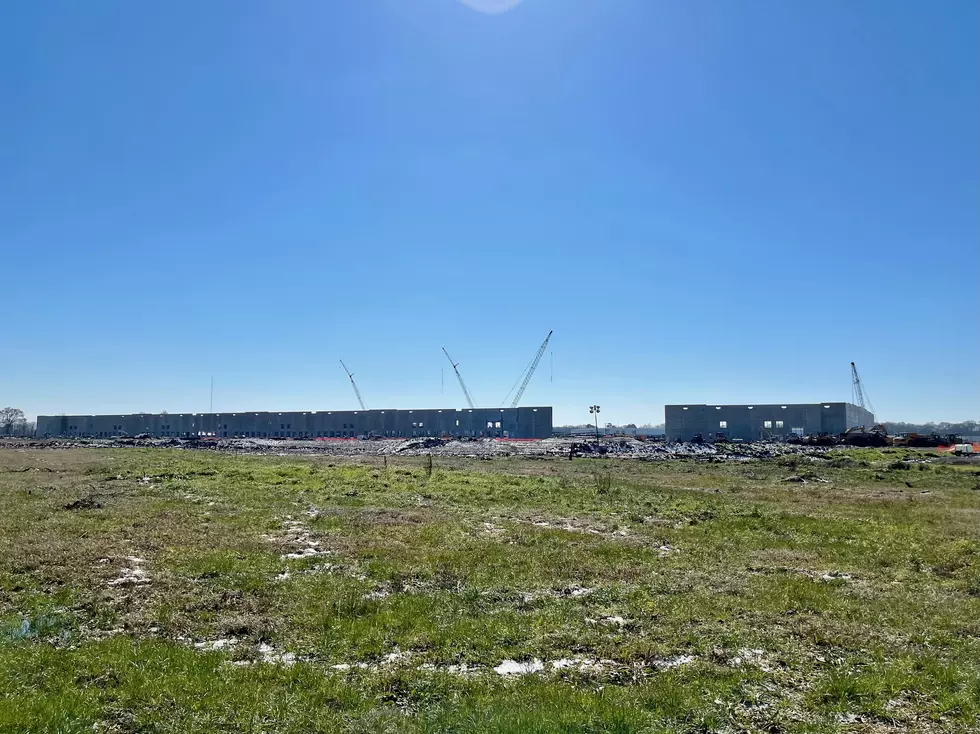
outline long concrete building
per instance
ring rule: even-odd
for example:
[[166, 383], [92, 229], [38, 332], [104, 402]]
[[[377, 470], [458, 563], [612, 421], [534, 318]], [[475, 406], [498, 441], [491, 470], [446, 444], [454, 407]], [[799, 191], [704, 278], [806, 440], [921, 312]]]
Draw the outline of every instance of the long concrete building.
[[788, 438], [793, 435], [839, 434], [851, 427], [863, 425], [869, 427], [874, 423], [874, 415], [865, 409], [850, 403], [833, 402], [809, 404], [698, 405], [665, 405], [665, 433], [668, 441], [690, 441], [699, 435], [705, 440], [726, 440], [739, 439], [745, 441]]
[[365, 436], [400, 437], [437, 436], [503, 437], [529, 439], [550, 437], [553, 431], [552, 407], [502, 408], [390, 410], [283, 412], [253, 412], [105, 415], [37, 416], [37, 433], [38, 437], [99, 437], [149, 435], [159, 437], [169, 437], [342, 438]]

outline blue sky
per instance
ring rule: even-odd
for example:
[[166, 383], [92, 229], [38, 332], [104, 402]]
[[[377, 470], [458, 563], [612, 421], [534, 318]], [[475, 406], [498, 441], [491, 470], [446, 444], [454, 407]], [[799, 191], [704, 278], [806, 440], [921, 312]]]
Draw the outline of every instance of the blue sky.
[[850, 399], [849, 361], [856, 360], [880, 418], [914, 420], [980, 418], [980, 118], [977, 3], [965, 0], [783, 2], [776, 0], [526, 0], [506, 13], [484, 14], [457, 0], [75, 2], [10, 0], [0, 6], [0, 262], [5, 294], [0, 400], [32, 414], [207, 410], [211, 375], [215, 410], [356, 408], [339, 357], [353, 369], [370, 408], [461, 407], [464, 402], [440, 347], [454, 355], [478, 404], [497, 406], [551, 328], [553, 345], [522, 404], [554, 404], [556, 423], [588, 421], [588, 404], [600, 403], [607, 421], [661, 422], [664, 403], [825, 401]]

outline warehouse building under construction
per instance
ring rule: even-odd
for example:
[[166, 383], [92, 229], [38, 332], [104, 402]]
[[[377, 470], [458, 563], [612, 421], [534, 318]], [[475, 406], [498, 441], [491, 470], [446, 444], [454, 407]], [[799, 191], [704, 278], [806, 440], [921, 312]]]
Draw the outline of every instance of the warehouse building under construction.
[[797, 404], [711, 405], [665, 405], [665, 433], [668, 441], [693, 441], [699, 436], [705, 440], [737, 440], [752, 441], [770, 439], [786, 439], [793, 435], [838, 435], [855, 426], [870, 426], [874, 424], [874, 415], [865, 408], [849, 403], [836, 402], [832, 403]]
[[319, 439], [326, 438], [447, 436], [452, 437], [489, 437], [531, 439], [550, 437], [553, 432], [551, 407], [444, 409], [277, 412], [261, 412], [103, 415], [37, 416], [37, 435], [52, 437], [102, 437], [147, 435], [156, 437], [287, 438]]

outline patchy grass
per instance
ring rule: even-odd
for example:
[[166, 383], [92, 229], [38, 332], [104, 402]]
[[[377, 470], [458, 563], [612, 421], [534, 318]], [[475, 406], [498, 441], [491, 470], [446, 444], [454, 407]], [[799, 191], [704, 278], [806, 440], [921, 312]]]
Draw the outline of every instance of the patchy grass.
[[980, 725], [980, 505], [976, 467], [941, 464], [924, 452], [864, 450], [741, 463], [528, 460], [392, 459], [383, 464], [135, 449], [0, 452], [0, 731], [264, 731], [497, 731], [506, 732], [631, 731], [975, 731]]

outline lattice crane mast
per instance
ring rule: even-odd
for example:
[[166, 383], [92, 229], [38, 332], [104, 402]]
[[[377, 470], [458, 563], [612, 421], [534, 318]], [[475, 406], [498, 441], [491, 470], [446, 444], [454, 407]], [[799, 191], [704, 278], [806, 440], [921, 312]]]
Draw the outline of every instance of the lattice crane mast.
[[474, 402], [470, 394], [458, 369], [458, 363], [453, 360], [445, 348], [444, 346], [442, 350], [450, 362], [470, 408], [475, 408]]
[[511, 404], [510, 408], [516, 408], [523, 394], [539, 364], [546, 350], [554, 330], [551, 330], [544, 341], [539, 348], [527, 371], [523, 381]]
[[368, 410], [368, 409], [354, 380], [353, 375], [343, 362], [343, 360], [339, 360], [344, 370], [347, 374], [349, 378], [357, 399], [362, 410]]
[[852, 398], [856, 405], [867, 410], [873, 414], [875, 412], [873, 406], [859, 375], [855, 363], [851, 361], [852, 385]]

